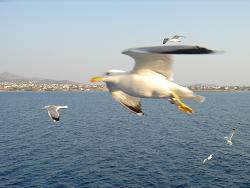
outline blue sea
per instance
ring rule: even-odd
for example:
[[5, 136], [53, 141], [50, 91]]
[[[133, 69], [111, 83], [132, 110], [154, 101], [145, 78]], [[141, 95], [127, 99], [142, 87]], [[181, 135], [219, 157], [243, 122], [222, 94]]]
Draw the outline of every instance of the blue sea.
[[[107, 92], [0, 92], [0, 187], [16, 188], [36, 187], [49, 188], [108, 187], [122, 188], [129, 187], [141, 188], [150, 187], [164, 188], [173, 187], [250, 187], [250, 92], [199, 93], [207, 98], [203, 104], [189, 101], [183, 101], [196, 111], [195, 116], [188, 116], [179, 111], [166, 100], [142, 99], [142, 105], [145, 115], [140, 117], [128, 112], [115, 102]], [[51, 120], [43, 107], [50, 104], [68, 105], [70, 108], [60, 110], [61, 121], [56, 123]], [[232, 146], [227, 145], [223, 137], [229, 135], [232, 128], [238, 128], [232, 140]], [[213, 158], [204, 165], [202, 161], [210, 155], [214, 154]]]

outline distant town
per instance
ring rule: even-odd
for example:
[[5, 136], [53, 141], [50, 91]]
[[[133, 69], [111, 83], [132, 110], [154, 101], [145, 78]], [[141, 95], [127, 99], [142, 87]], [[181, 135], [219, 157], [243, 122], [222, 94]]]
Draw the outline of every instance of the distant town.
[[[0, 82], [0, 91], [41, 91], [39, 92], [46, 91], [89, 91], [93, 90], [98, 91], [107, 91], [107, 89], [105, 85], [93, 85], [77, 83], [39, 83], [35, 81], [18, 82], [14, 82], [4, 81], [5, 82]], [[250, 91], [250, 86], [220, 86], [212, 85], [200, 84], [196, 84], [198, 85], [185, 86], [187, 87], [194, 91]]]
[[[89, 91], [93, 90], [98, 91], [108, 91], [105, 85], [95, 85], [79, 83], [73, 81], [65, 80], [56, 80], [44, 78], [30, 78], [17, 75], [12, 73], [4, 72], [0, 74], [0, 91], [36, 91], [40, 92], [47, 91]], [[186, 88], [187, 87], [194, 91], [250, 91], [250, 86], [220, 86], [212, 84], [196, 84], [194, 85], [186, 85]]]
[[26, 77], [7, 72], [4, 72], [0, 74], [0, 91], [42, 91], [81, 91], [98, 90], [103, 91], [107, 89], [102, 85], [97, 85], [99, 86], [93, 85], [89, 85], [76, 82], [67, 80], [57, 80], [45, 78], [34, 78]]
[[39, 83], [31, 81], [27, 82], [17, 82], [19, 83], [11, 82], [1, 82], [0, 85], [0, 91], [41, 91], [39, 92], [46, 91], [86, 91], [95, 90], [102, 91], [106, 91], [106, 87], [103, 85], [90, 85], [77, 83], [73, 84], [53, 83]]

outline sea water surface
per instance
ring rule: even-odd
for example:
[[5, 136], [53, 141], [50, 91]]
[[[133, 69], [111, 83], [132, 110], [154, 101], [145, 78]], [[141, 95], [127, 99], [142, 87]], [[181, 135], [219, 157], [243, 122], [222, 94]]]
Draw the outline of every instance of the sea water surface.
[[[142, 99], [142, 106], [146, 115], [141, 117], [136, 116], [128, 112], [112, 99], [108, 92], [0, 92], [0, 187], [80, 187], [134, 187], [138, 188], [144, 187], [250, 187], [250, 92], [206, 93], [199, 93], [206, 97], [206, 102], [200, 103], [184, 101], [196, 111], [196, 116], [188, 116], [179, 111], [166, 100], [160, 100]], [[54, 123], [48, 116], [47, 112], [41, 108], [50, 104], [68, 105], [69, 109], [60, 110], [61, 122]], [[227, 146], [223, 137], [228, 135], [232, 128], [238, 128], [233, 138], [233, 146]], [[210, 154], [214, 154], [214, 158], [205, 164], [201, 163]]]

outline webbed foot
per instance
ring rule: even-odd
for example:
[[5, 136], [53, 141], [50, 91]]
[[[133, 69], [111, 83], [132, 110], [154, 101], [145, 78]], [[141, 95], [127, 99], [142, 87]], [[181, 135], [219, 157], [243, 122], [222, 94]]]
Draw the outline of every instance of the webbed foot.
[[180, 99], [176, 93], [172, 92], [172, 95], [170, 101], [171, 103], [176, 105], [178, 109], [187, 114], [190, 115], [194, 114], [194, 111], [180, 100]]

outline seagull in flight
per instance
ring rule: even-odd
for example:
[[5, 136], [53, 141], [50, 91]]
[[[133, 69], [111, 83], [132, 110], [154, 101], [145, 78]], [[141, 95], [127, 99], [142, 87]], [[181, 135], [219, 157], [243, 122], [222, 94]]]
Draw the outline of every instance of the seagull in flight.
[[51, 119], [55, 122], [59, 121], [60, 120], [59, 111], [58, 113], [59, 109], [65, 109], [69, 107], [67, 106], [59, 106], [53, 105], [49, 105], [47, 106], [46, 106], [42, 109], [46, 109], [48, 110], [48, 114]]
[[131, 57], [136, 61], [132, 71], [127, 71], [113, 70], [109, 71], [103, 76], [92, 77], [90, 81], [93, 82], [105, 82], [108, 89], [114, 100], [121, 104], [124, 108], [137, 115], [142, 116], [144, 113], [141, 108], [141, 98], [169, 99], [172, 104], [175, 104], [178, 109], [189, 115], [194, 114], [193, 110], [181, 101], [183, 99], [187, 99], [199, 102], [203, 102], [205, 98], [202, 96], [197, 95], [192, 91], [186, 87], [184, 87], [173, 82], [172, 59], [172, 54], [208, 54], [215, 53], [215, 51], [202, 47], [196, 46], [179, 45], [177, 46], [159, 46], [135, 48], [129, 49], [122, 52], [122, 53]]
[[236, 130], [236, 128], [233, 128], [231, 134], [228, 136], [224, 137], [226, 140], [228, 145], [232, 145], [233, 143], [232, 142], [232, 138]]
[[207, 162], [209, 160], [211, 160], [214, 154], [210, 154], [207, 158], [203, 160], [203, 164]]
[[175, 35], [173, 37], [169, 38], [164, 38], [163, 43], [164, 44], [166, 44], [168, 42], [181, 42], [180, 38], [185, 38], [185, 36]]

